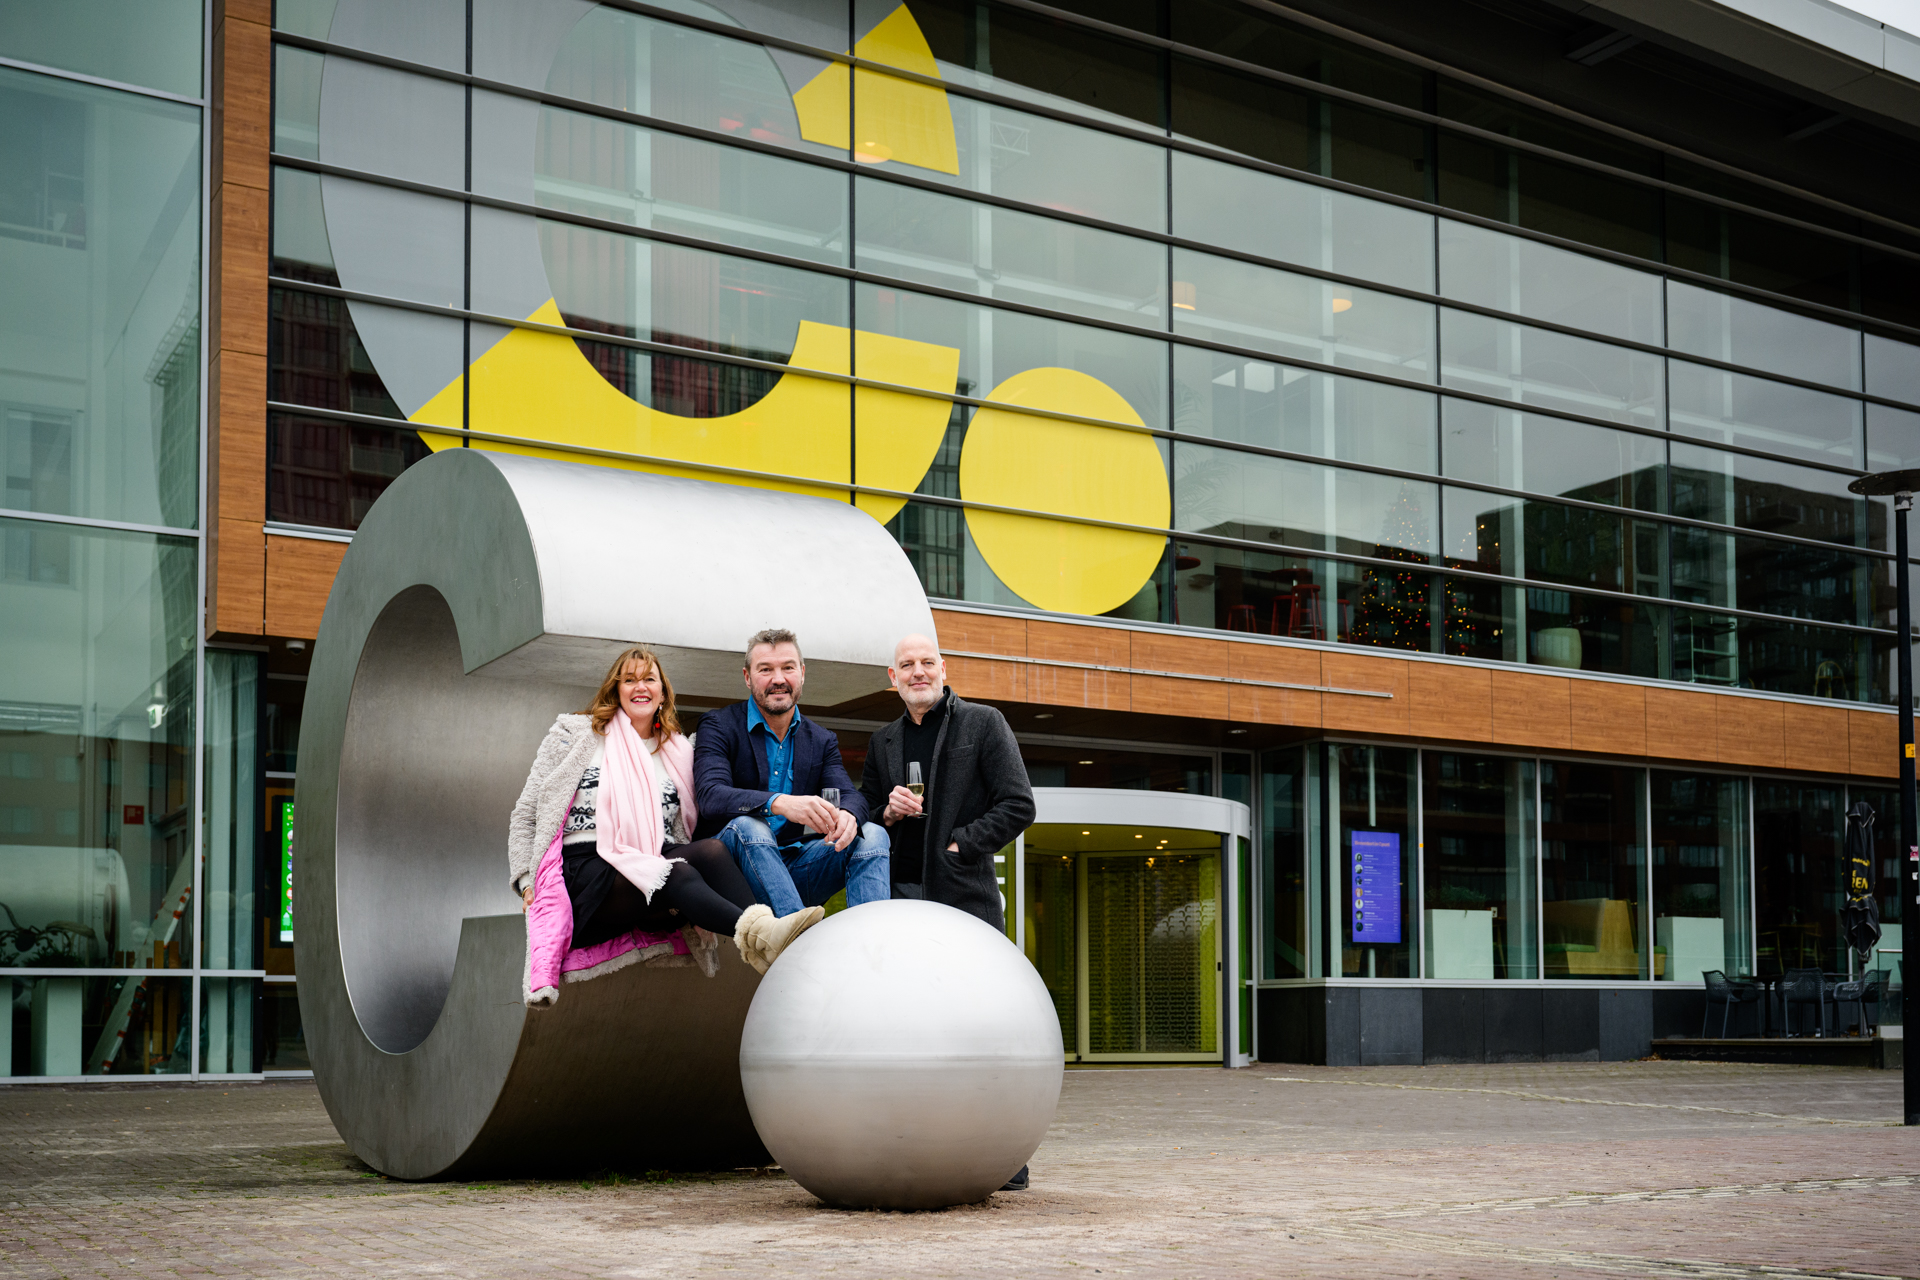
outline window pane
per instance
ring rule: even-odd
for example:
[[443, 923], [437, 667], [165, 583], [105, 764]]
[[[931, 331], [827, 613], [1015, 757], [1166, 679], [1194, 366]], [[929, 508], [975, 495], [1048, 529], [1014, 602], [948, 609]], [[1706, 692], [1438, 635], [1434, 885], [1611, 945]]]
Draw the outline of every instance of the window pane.
[[1802, 619], [1865, 626], [1874, 623], [1874, 583], [1886, 581], [1888, 562], [1816, 547], [1752, 538], [1733, 537], [1702, 530], [1675, 528], [1672, 532], [1674, 598]]
[[540, 112], [534, 159], [534, 201], [542, 206], [731, 245], [841, 266], [846, 261], [848, 182], [839, 172], [773, 156], [646, 129], [595, 116], [549, 108]]
[[1347, 977], [1414, 977], [1413, 874], [1417, 849], [1413, 817], [1415, 751], [1404, 749], [1341, 745], [1331, 749], [1336, 775], [1334, 791], [1338, 798], [1338, 882], [1332, 887], [1332, 904], [1339, 918], [1340, 974]]
[[1266, 553], [1202, 543], [1176, 541], [1173, 579], [1177, 593], [1176, 621], [1189, 626], [1207, 626], [1230, 631], [1313, 639], [1337, 638], [1342, 633], [1334, 567], [1330, 562], [1298, 556]]
[[1530, 318], [1592, 331], [1603, 336], [1658, 345], [1663, 339], [1659, 277], [1592, 257], [1465, 223], [1444, 219], [1439, 222], [1440, 290], [1446, 297]]
[[[1673, 191], [1666, 198], [1666, 261], [1679, 268], [1846, 310], [1854, 306], [1854, 248], [1847, 243], [1813, 231], [1696, 200]], [[1700, 189], [1737, 188], [1726, 193], [1762, 208], [1782, 202], [1778, 195], [1687, 166], [1684, 162], [1668, 157], [1668, 178]], [[1793, 216], [1815, 221], [1835, 216], [1823, 208], [1790, 202]]]
[[[537, 227], [542, 256], [562, 321], [572, 327], [685, 347], [842, 372], [850, 367], [847, 284], [837, 277], [556, 222], [541, 221]], [[716, 417], [738, 412], [766, 397], [784, 375], [774, 371], [653, 353], [589, 339], [575, 341], [602, 377], [635, 402], [683, 417]], [[492, 283], [476, 260], [476, 292]]]
[[1670, 346], [1679, 352], [1851, 390], [1861, 389], [1860, 333], [1856, 330], [1673, 280], [1666, 285]]
[[0, 396], [8, 505], [15, 509], [189, 528], [196, 524], [200, 385], [200, 115], [192, 108], [0, 69], [0, 225], [0, 274], [8, 300], [0, 324]]
[[203, 802], [206, 846], [202, 888], [206, 905], [201, 964], [209, 969], [247, 969], [259, 967], [260, 911], [264, 904], [258, 896], [261, 746], [257, 731], [260, 718], [260, 656], [249, 653], [209, 650], [206, 655], [206, 671]]
[[856, 326], [860, 331], [896, 336], [957, 350], [960, 393], [989, 399], [993, 389], [1018, 373], [1052, 366], [1088, 375], [1116, 391], [1147, 427], [1166, 427], [1168, 348], [1162, 341], [869, 284], [860, 284], [855, 289]]
[[1864, 339], [1865, 389], [1870, 394], [1920, 405], [1920, 346], [1867, 333]]
[[857, 185], [858, 232], [856, 265], [862, 270], [1062, 312], [1152, 328], [1164, 327], [1166, 254], [1161, 245], [1083, 226], [863, 178]]
[[1750, 922], [1749, 845], [1747, 779], [1716, 775], [1673, 773], [1656, 770], [1651, 775], [1653, 906], [1655, 946], [1654, 978], [1693, 983], [1708, 969], [1733, 974], [1752, 972], [1753, 952]]
[[912, 170], [913, 176], [939, 181], [949, 180], [961, 187], [1156, 232], [1165, 231], [1167, 222], [1166, 153], [1158, 146], [994, 104], [949, 95], [956, 140], [958, 173], [950, 176], [925, 167]]
[[1672, 382], [1671, 430], [1715, 443], [1727, 443], [1850, 466], [1860, 466], [1863, 452], [1861, 402], [1850, 398], [1799, 388], [1744, 374], [1729, 373], [1673, 359], [1669, 363]]
[[[910, 9], [936, 61], [939, 77], [951, 83], [987, 89], [1006, 96], [1098, 118], [1156, 128], [1164, 125], [1162, 58], [1157, 51], [1035, 13], [960, 0], [916, 0]], [[880, 61], [896, 61], [890, 48], [877, 48], [868, 55]]]
[[1431, 215], [1219, 161], [1175, 151], [1172, 155], [1174, 234], [1185, 239], [1424, 292], [1434, 288]]
[[1884, 549], [1888, 547], [1888, 511], [1884, 501], [1860, 499], [1846, 491], [1847, 474], [1724, 452], [1677, 441], [1670, 446], [1673, 514], [1706, 521], [1848, 545]]
[[1264, 900], [1258, 906], [1262, 919], [1260, 937], [1264, 945], [1257, 977], [1268, 979], [1299, 978], [1311, 975], [1309, 852], [1308, 808], [1310, 803], [1306, 753], [1301, 747], [1265, 752], [1261, 764], [1262, 805], [1258, 808], [1262, 823], [1260, 883]]
[[1663, 402], [1662, 358], [1654, 355], [1442, 307], [1443, 382], [1447, 387], [1592, 417], [1645, 426], [1658, 425]]
[[1442, 397], [1442, 427], [1445, 475], [1451, 478], [1645, 510], [1660, 510], [1661, 462], [1667, 446], [1658, 438], [1545, 416], [1498, 409], [1493, 406]]
[[[1441, 129], [1437, 131], [1440, 203], [1468, 213], [1655, 261], [1662, 256], [1659, 189]], [[1619, 170], [1657, 176], [1662, 162], [1657, 153], [1441, 76], [1436, 84], [1438, 113], [1478, 127], [1600, 161]]]
[[1756, 779], [1754, 806], [1758, 967], [1761, 974], [1778, 975], [1790, 969], [1807, 968], [1844, 972], [1848, 969], [1847, 945], [1840, 931], [1840, 914], [1844, 900], [1845, 819], [1843, 787]]
[[1436, 471], [1435, 396], [1392, 385], [1254, 361], [1202, 348], [1175, 346], [1174, 363], [1176, 429], [1229, 441], [1407, 470]]
[[0, 56], [191, 97], [201, 95], [202, 0], [60, 0], [56, 4], [23, 0], [0, 6]]
[[296, 985], [291, 982], [263, 983], [261, 1008], [262, 1024], [259, 1038], [263, 1049], [261, 1067], [262, 1071], [311, 1071], [311, 1060], [305, 1039]]
[[1176, 333], [1306, 360], [1421, 381], [1432, 380], [1433, 309], [1430, 304], [1186, 250], [1174, 251], [1173, 316]]
[[1883, 704], [1893, 703], [1892, 635], [1837, 631], [1818, 626], [1701, 613], [1675, 608], [1673, 679], [1809, 697]]
[[1181, 530], [1386, 558], [1406, 558], [1425, 565], [1437, 552], [1438, 487], [1428, 483], [1268, 457], [1181, 441], [1175, 444], [1176, 494], [1175, 526]]
[[5, 998], [15, 1026], [10, 1063], [0, 1064], [10, 1076], [22, 1077], [185, 1075], [190, 1071], [191, 982], [186, 978], [123, 976], [93, 978], [0, 976], [0, 998]]
[[325, 55], [289, 47], [275, 47], [273, 147], [275, 153], [313, 160], [319, 159], [319, 126], [321, 82], [326, 63]]
[[[457, 71], [465, 69], [467, 16], [465, 0], [413, 0], [403, 5], [351, 4], [343, 11], [304, 0], [297, 23], [320, 39], [396, 58]], [[313, 31], [324, 22], [325, 30]]]
[[1868, 468], [1875, 471], [1911, 468], [1920, 464], [1920, 413], [1869, 403], [1866, 407]]
[[8, 661], [0, 667], [0, 877], [14, 921], [0, 946], [0, 966], [182, 968], [192, 963], [192, 768], [197, 592], [195, 547], [190, 541], [0, 519], [0, 616], [7, 619]]
[[[539, 25], [565, 27], [527, 32], [528, 17], [509, 23], [479, 22], [474, 33], [474, 74], [589, 102], [814, 153], [844, 157], [848, 153], [846, 72], [823, 59], [782, 51], [599, 5], [584, 12], [571, 6], [540, 10]], [[845, 6], [760, 4], [751, 9], [761, 29], [780, 27], [775, 33], [829, 49], [846, 49]], [[811, 85], [814, 91], [802, 100], [812, 104], [804, 121], [795, 98]], [[550, 61], [537, 53], [558, 44]]]
[[200, 1069], [205, 1074], [248, 1074], [257, 1070], [256, 1025], [262, 984], [258, 978], [206, 978], [201, 980]]
[[1544, 977], [1566, 979], [1634, 979], [1647, 977], [1645, 892], [1646, 852], [1644, 820], [1645, 774], [1642, 770], [1543, 760], [1540, 765], [1543, 851], [1542, 874]]
[[1537, 865], [1534, 761], [1430, 751], [1423, 753], [1424, 785], [1422, 792], [1426, 958], [1423, 976], [1445, 980], [1484, 980], [1538, 977]]

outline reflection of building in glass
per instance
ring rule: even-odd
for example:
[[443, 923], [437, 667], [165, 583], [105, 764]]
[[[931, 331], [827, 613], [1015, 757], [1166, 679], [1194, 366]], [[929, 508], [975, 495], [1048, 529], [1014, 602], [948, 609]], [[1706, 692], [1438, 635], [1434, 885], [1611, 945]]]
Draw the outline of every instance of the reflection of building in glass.
[[[298, 1070], [307, 1062], [278, 899], [278, 810], [296, 789], [307, 658], [342, 551], [387, 486], [435, 450], [483, 447], [800, 492], [857, 505], [891, 532], [935, 603], [958, 689], [1006, 709], [1039, 785], [1239, 798], [1257, 831], [1241, 865], [1128, 862], [1110, 850], [1008, 852], [1010, 918], [1076, 1035], [1177, 1056], [1214, 1034], [1203, 951], [1247, 946], [1246, 1043], [1208, 1051], [1343, 1061], [1339, 978], [1473, 988], [1577, 979], [1632, 993], [1649, 1036], [1685, 1028], [1702, 971], [1897, 965], [1903, 904], [1883, 889], [1888, 955], [1848, 960], [1837, 933], [1841, 813], [1866, 797], [1891, 842], [1894, 565], [1887, 506], [1845, 492], [1853, 475], [1920, 461], [1920, 247], [1887, 173], [1912, 168], [1904, 80], [1805, 147], [1753, 143], [1753, 119], [1799, 118], [1829, 81], [1796, 86], [1729, 32], [1713, 66], [1656, 31], [1572, 80], [1436, 32], [1510, 29], [1544, 49], [1585, 21], [1544, 3], [1504, 18], [1448, 0], [1427, 30], [1350, 32], [1208, 0], [1085, 19], [984, 2], [701, 4], [676, 15], [551, 1], [471, 0], [471, 29], [403, 2], [280, 3], [272, 25], [156, 2], [113, 47], [54, 30], [0, 37], [0, 280], [0, 968], [13, 975], [0, 1055], [15, 1076]], [[1341, 869], [1355, 833], [1393, 833], [1407, 862], [1396, 944], [1352, 939]], [[1457, 1044], [1432, 1026], [1381, 1061], [1627, 1052], [1641, 1032]], [[857, 760], [884, 697], [823, 709]]]

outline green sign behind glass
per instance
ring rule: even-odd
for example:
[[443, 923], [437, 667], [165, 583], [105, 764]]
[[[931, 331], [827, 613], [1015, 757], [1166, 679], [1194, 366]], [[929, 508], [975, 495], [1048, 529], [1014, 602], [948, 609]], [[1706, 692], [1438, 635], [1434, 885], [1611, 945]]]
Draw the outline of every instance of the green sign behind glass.
[[279, 942], [287, 943], [293, 942], [293, 887], [292, 872], [294, 800], [289, 797], [279, 799]]

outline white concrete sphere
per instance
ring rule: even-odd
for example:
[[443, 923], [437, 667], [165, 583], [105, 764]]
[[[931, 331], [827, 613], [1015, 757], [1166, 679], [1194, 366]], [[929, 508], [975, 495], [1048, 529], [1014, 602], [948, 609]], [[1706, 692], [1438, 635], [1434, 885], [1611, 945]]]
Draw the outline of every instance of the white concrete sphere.
[[765, 975], [748, 1011], [741, 1042], [740, 1065], [747, 1106], [767, 1150], [797, 1183], [831, 1205], [856, 1208], [930, 1209], [980, 1201], [1001, 1187], [1035, 1153], [1054, 1115], [1063, 1077], [1063, 1043], [1056, 1010], [1036, 970], [1006, 936], [969, 914], [932, 902], [897, 900], [865, 904], [836, 914], [799, 937]]

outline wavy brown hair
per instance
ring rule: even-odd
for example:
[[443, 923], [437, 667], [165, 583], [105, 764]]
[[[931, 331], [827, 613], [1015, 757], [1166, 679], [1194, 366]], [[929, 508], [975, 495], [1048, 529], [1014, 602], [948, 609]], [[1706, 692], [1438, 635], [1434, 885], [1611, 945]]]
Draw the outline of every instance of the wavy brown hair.
[[651, 670], [658, 673], [662, 687], [662, 698], [654, 719], [655, 736], [653, 749], [656, 753], [665, 739], [681, 732], [677, 716], [676, 701], [673, 687], [656, 655], [644, 646], [633, 646], [620, 653], [613, 662], [590, 706], [581, 713], [591, 716], [593, 732], [604, 735], [613, 716], [620, 713], [619, 686], [629, 667], [638, 666], [637, 675], [642, 678]]

